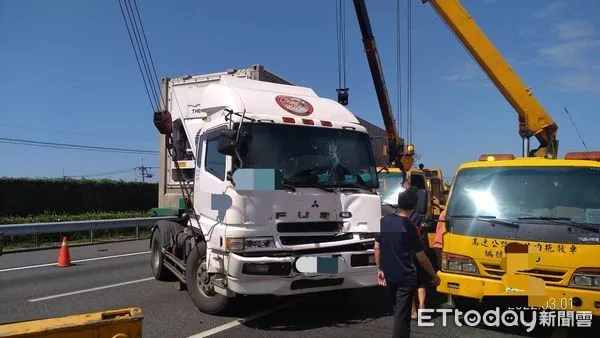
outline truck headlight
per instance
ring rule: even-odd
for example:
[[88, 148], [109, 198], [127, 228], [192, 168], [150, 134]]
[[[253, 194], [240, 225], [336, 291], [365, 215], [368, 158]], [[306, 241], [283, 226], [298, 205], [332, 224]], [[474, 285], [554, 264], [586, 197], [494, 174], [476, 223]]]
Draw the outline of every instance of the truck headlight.
[[594, 268], [580, 268], [575, 271], [570, 281], [569, 285], [573, 287], [600, 289], [600, 269]]
[[470, 257], [442, 252], [442, 271], [455, 272], [473, 274], [479, 274], [478, 268], [474, 260]]
[[226, 237], [226, 250], [232, 252], [242, 252], [247, 250], [258, 249], [274, 248], [275, 246], [273, 237]]

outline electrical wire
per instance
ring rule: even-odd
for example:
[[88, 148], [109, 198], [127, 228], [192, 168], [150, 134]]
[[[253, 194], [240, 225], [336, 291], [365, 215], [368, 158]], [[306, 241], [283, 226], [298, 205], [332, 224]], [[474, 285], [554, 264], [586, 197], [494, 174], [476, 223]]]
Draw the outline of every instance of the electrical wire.
[[0, 127], [16, 128], [21, 129], [32, 130], [36, 130], [55, 133], [60, 134], [67, 134], [85, 136], [97, 137], [101, 137], [105, 139], [108, 137], [112, 139], [126, 140], [131, 141], [140, 141], [140, 139], [121, 137], [103, 134], [97, 134], [84, 132], [70, 131], [61, 130], [35, 127], [0, 123]]
[[[146, 47], [151, 64], [151, 68], [155, 79], [157, 84], [159, 85], [160, 84], [152, 56], [152, 53], [150, 52], [150, 48], [147, 40], [141, 17], [138, 10], [137, 2], [138, 1], [134, 0], [134, 4], [137, 16], [140, 23], [140, 27], [142, 31], [142, 36], [143, 36]], [[160, 105], [162, 106], [164, 105], [163, 98], [161, 95], [158, 95], [160, 100]]]
[[337, 39], [338, 72], [338, 84], [339, 88], [346, 88], [346, 37], [345, 24], [346, 20], [345, 3], [343, 0], [336, 0], [336, 17]]
[[61, 143], [29, 140], [12, 138], [0, 138], [0, 143], [10, 144], [25, 145], [36, 146], [41, 147], [56, 148], [76, 150], [98, 151], [101, 152], [127, 153], [132, 154], [156, 154], [160, 153], [157, 151], [134, 149], [117, 148], [72, 144]]
[[150, 50], [137, 4], [135, 0], [132, 2], [127, 0], [123, 0], [124, 5], [119, 1], [119, 5], [129, 38], [147, 94], [153, 111], [159, 110], [161, 106], [164, 106], [163, 99], [160, 94], [160, 85]]
[[89, 177], [108, 176], [135, 171], [135, 168], [127, 168], [129, 169], [124, 169], [111, 171], [105, 172], [96, 173], [81, 175], [64, 175], [65, 178], [82, 177]]
[[[152, 83], [150, 72], [150, 67], [148, 63], [147, 53], [147, 49], [143, 45], [139, 27], [138, 22], [133, 12], [133, 7], [129, 1], [129, 7], [127, 7], [127, 1], [126, 3], [126, 7], [128, 11], [129, 18], [132, 25], [137, 45], [140, 55], [141, 55], [145, 70], [145, 74], [149, 83]], [[155, 100], [156, 105], [156, 109], [158, 109], [158, 103], [157, 99], [158, 97], [158, 93], [154, 85], [151, 85], [150, 87]]]
[[412, 1], [408, 0], [408, 12], [407, 10], [408, 17], [408, 63], [407, 70], [408, 74], [407, 103], [407, 134], [408, 142], [412, 144], [412, 80], [412, 7], [411, 5]]
[[396, 30], [397, 42], [396, 40], [397, 54], [396, 67], [397, 75], [396, 73], [397, 95], [397, 120], [398, 127], [397, 125], [398, 132], [400, 137], [402, 137], [402, 130], [403, 126], [402, 121], [402, 89], [401, 66], [402, 66], [401, 59], [401, 19], [400, 21], [401, 14], [401, 10], [400, 6], [401, 4], [401, 0], [397, 0], [397, 4], [396, 23], [397, 25]]
[[147, 95], [151, 105], [151, 106], [154, 111], [154, 106], [155, 102], [152, 100], [152, 96], [150, 93], [146, 79], [143, 72], [141, 63], [136, 50], [131, 33], [128, 22], [126, 18], [124, 10], [120, 0], [119, 0], [119, 4], [121, 11], [127, 30], [131, 45], [133, 49], [138, 66], [141, 75], [143, 80]]
[[574, 122], [569, 112], [565, 106], [564, 109], [571, 122], [577, 133], [583, 145], [586, 150], [587, 152], [588, 150], [587, 146], [582, 136]]

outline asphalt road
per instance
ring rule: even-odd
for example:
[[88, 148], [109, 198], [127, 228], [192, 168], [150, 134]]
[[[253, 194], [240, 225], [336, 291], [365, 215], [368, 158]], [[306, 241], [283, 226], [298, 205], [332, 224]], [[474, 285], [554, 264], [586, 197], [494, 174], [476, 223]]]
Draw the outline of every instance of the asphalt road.
[[[276, 299], [271, 297], [252, 297], [243, 300], [229, 316], [211, 316], [200, 313], [193, 305], [186, 292], [177, 290], [174, 283], [164, 283], [153, 280], [149, 260], [148, 240], [73, 247], [70, 250], [73, 266], [62, 268], [54, 266], [58, 255], [58, 249], [6, 254], [0, 257], [0, 324], [16, 321], [62, 316], [137, 306], [141, 308], [144, 314], [143, 325], [144, 337], [187, 337], [211, 334], [215, 337], [315, 337], [319, 336], [346, 337], [390, 337], [393, 322], [384, 288], [335, 292], [324, 294]], [[449, 317], [446, 326], [442, 325], [442, 317], [433, 319], [434, 327], [419, 327], [415, 321], [412, 325], [413, 337], [523, 337], [532, 336], [549, 337], [547, 331], [534, 331], [533, 335], [505, 328], [497, 329], [455, 325], [453, 317]], [[600, 336], [591, 332], [570, 332], [568, 337], [591, 336]]]

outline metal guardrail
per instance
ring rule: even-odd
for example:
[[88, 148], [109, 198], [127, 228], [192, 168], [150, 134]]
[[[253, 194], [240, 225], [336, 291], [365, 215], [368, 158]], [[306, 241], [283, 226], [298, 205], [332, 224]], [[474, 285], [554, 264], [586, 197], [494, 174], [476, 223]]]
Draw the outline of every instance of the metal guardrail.
[[148, 227], [161, 220], [169, 220], [173, 221], [179, 219], [175, 216], [158, 216], [154, 217], [115, 219], [91, 220], [83, 221], [52, 222], [36, 223], [12, 224], [6, 224], [0, 225], [0, 231], [5, 237], [16, 235], [35, 235], [35, 246], [39, 247], [38, 234], [60, 233], [68, 233], [84, 231], [89, 231], [90, 242], [94, 242], [94, 231], [99, 230], [135, 228], [135, 237], [139, 239], [139, 228], [143, 228]]
[[57, 222], [34, 223], [14, 224], [10, 224], [0, 225], [0, 232], [7, 236], [16, 235], [23, 235], [47, 233], [54, 233], [73, 232], [91, 230], [101, 230], [125, 228], [136, 228], [149, 226], [160, 220], [177, 220], [175, 216], [158, 216], [156, 217], [134, 218], [79, 221]]

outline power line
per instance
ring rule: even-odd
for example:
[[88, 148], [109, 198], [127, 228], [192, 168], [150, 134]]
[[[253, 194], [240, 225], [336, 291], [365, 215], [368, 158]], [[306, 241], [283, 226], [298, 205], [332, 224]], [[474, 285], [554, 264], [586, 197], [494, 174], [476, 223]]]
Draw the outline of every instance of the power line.
[[[124, 10], [120, 0], [119, 5], [127, 30], [130, 41], [147, 94], [151, 105], [154, 111], [158, 110], [163, 102], [159, 89], [160, 85], [145, 33], [136, 1], [132, 4], [126, 0], [123, 1], [126, 9]], [[128, 11], [126, 17], [125, 10]], [[150, 60], [151, 65], [147, 61]], [[129, 22], [126, 18], [129, 17]]]
[[[397, 58], [396, 63], [397, 71], [396, 75], [397, 93], [397, 127], [400, 138], [403, 134], [402, 127], [402, 94], [403, 96], [402, 87], [402, 71], [401, 73], [402, 66], [401, 51], [402, 53], [401, 44], [401, 5], [401, 1], [397, 0], [396, 23], [397, 25], [396, 30], [397, 46]], [[409, 142], [409, 140], [406, 141]]]
[[[152, 100], [152, 96], [150, 93], [151, 90], [148, 87], [148, 85], [152, 86], [152, 82], [147, 83], [146, 78], [142, 69], [142, 65], [138, 56], [136, 47], [135, 46], [129, 26], [129, 24], [126, 18], [125, 12], [121, 3], [119, 0], [119, 4], [121, 11], [127, 30], [131, 45], [133, 49], [140, 73], [142, 77], [147, 94], [152, 108], [154, 109], [155, 105], [155, 101]], [[134, 35], [137, 37], [135, 33], [135, 29], [132, 22], [132, 28], [134, 31]], [[125, 1], [125, 5], [127, 8], [129, 16], [130, 16], [129, 10]], [[141, 50], [140, 53], [141, 55]]]
[[[36, 127], [11, 124], [0, 123], [0, 127], [6, 127], [31, 130], [36, 130], [49, 132], [63, 134], [70, 134], [74, 135], [87, 136], [107, 138], [107, 135], [83, 132], [61, 130], [57, 129], [53, 129]], [[112, 136], [108, 136], [112, 139], [116, 139], [134, 141], [140, 141], [140, 139]]]
[[156, 154], [160, 153], [157, 151], [134, 149], [117, 148], [72, 144], [50, 142], [29, 140], [10, 138], [0, 138], [0, 143], [36, 146], [41, 147], [56, 148], [76, 150], [98, 151], [103, 152], [127, 153], [134, 154]]
[[135, 168], [129, 168], [127, 169], [123, 169], [105, 172], [87, 174], [83, 175], [62, 175], [66, 178], [81, 177], [92, 177], [103, 176], [107, 176], [124, 173], [131, 172], [135, 170]]
[[588, 150], [587, 146], [582, 136], [574, 122], [569, 112], [565, 106], [564, 109], [572, 124], [576, 131], [579, 136], [580, 139], [583, 145], [586, 150], [587, 152]]

